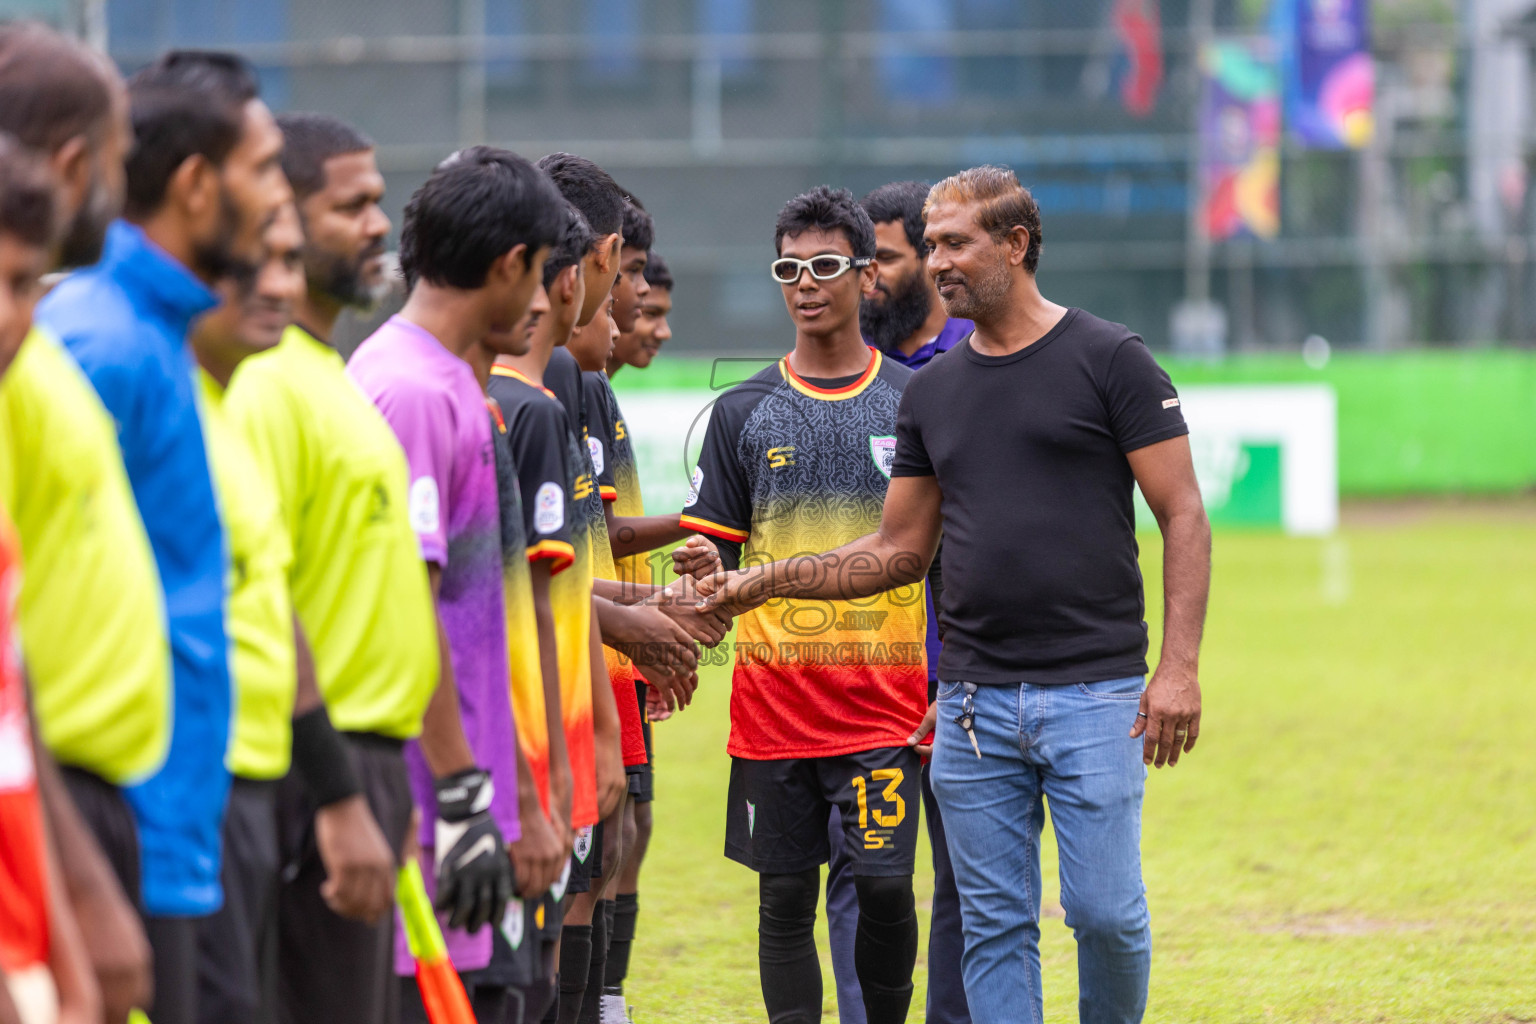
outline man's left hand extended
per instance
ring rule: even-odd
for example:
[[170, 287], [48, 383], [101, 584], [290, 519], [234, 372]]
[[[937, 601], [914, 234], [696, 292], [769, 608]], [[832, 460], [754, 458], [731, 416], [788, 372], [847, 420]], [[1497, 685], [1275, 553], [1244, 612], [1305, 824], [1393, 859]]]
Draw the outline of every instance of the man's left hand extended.
[[1173, 667], [1161, 662], [1141, 698], [1136, 722], [1130, 733], [1131, 738], [1144, 738], [1144, 764], [1159, 767], [1176, 765], [1182, 753], [1192, 751], [1200, 732], [1201, 697], [1196, 668]]

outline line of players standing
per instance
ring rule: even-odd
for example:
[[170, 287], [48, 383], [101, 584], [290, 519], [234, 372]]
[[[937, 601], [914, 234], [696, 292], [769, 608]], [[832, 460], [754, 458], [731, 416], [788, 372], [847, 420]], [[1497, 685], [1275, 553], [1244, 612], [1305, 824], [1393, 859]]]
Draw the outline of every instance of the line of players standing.
[[[20, 637], [0, 685], [6, 926], [0, 1020], [120, 1020], [141, 1005], [158, 1021], [426, 1019], [391, 912], [395, 862], [420, 856], [480, 1021], [626, 1021], [623, 985], [635, 931], [638, 873], [651, 830], [650, 723], [687, 704], [696, 683], [696, 643], [718, 643], [730, 620], [698, 611], [686, 578], [662, 588], [645, 555], [693, 533], [678, 516], [643, 516], [632, 446], [608, 378], [625, 365], [646, 366], [666, 337], [672, 278], [652, 251], [652, 218], [596, 164], [561, 153], [533, 163], [480, 146], [449, 156], [407, 206], [400, 245], [407, 304], [344, 362], [328, 342], [343, 309], [369, 306], [385, 281], [383, 183], [368, 139], [328, 115], [270, 115], [244, 62], [225, 54], [170, 52], [124, 84], [104, 58], [38, 25], [0, 28], [0, 252], [8, 282], [0, 408], [0, 492], [7, 514], [3, 627]], [[881, 283], [866, 304], [866, 334], [896, 362], [917, 366], [959, 339], [969, 325], [947, 321], [920, 266], [923, 187], [905, 183], [872, 194]], [[829, 905], [844, 1020], [861, 1016], [853, 949], [859, 909], [834, 815]], [[957, 969], [934, 972], [933, 1019], [965, 1019]], [[941, 883], [934, 929], [959, 943], [957, 903]], [[39, 272], [73, 271], [30, 312]], [[719, 556], [695, 541], [694, 574]]]

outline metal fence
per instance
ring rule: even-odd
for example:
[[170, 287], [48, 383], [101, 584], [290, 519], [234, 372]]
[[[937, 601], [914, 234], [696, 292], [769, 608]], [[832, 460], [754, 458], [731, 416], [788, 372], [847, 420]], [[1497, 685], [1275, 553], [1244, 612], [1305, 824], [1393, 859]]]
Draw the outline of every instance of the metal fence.
[[1170, 320], [1179, 301], [1206, 293], [1225, 311], [1231, 350], [1294, 348], [1315, 333], [1344, 348], [1536, 343], [1536, 208], [1529, 192], [1530, 0], [1376, 0], [1377, 134], [1365, 151], [1282, 150], [1282, 225], [1278, 239], [1201, 245], [1190, 230], [1198, 48], [1206, 39], [1261, 31], [1263, 0], [1166, 0], [1161, 5], [1161, 89], [1145, 117], [1125, 111], [1118, 92], [1126, 57], [1111, 21], [1114, 0], [1066, 4], [1019, 0], [370, 0], [47, 0], [26, 5], [98, 37], [128, 70], [172, 44], [236, 48], [260, 67], [268, 100], [278, 108], [327, 110], [358, 123], [378, 141], [394, 215], [432, 165], [455, 146], [489, 140], [535, 157], [557, 148], [585, 154], [607, 167], [657, 215], [658, 245], [678, 275], [674, 349], [704, 352], [776, 352], [789, 343], [780, 297], [765, 273], [774, 216], [785, 199], [820, 181], [863, 191], [895, 178], [933, 179], [982, 161], [1011, 164], [1042, 204], [1046, 245], [1039, 279], [1048, 295], [1130, 324], [1158, 348], [1170, 345]]

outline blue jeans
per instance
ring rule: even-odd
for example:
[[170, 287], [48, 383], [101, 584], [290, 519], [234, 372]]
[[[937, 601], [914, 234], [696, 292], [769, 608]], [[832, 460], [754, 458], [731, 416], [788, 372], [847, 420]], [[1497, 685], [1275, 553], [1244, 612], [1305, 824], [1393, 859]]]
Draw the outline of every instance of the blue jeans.
[[1043, 1014], [1038, 923], [1041, 893], [1039, 841], [1047, 799], [1059, 850], [1062, 905], [1078, 947], [1079, 1016], [1083, 1024], [1122, 1024], [1141, 1021], [1146, 1007], [1151, 958], [1150, 926], [1140, 863], [1141, 808], [1146, 774], [1141, 758], [1142, 742], [1128, 737], [1137, 715], [1142, 676], [1082, 684], [1044, 685], [979, 685], [974, 696], [974, 732], [982, 756], [978, 758], [964, 730], [955, 721], [966, 695], [962, 683], [941, 684], [931, 784], [942, 810], [962, 905], [965, 945], [962, 963], [969, 1008], [975, 1024], [1041, 1024]]

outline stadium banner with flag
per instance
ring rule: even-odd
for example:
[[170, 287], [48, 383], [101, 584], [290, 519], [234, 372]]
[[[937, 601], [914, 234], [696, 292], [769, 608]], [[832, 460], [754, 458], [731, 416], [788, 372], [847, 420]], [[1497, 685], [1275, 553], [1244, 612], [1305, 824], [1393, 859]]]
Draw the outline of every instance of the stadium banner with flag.
[[1201, 54], [1204, 79], [1200, 121], [1200, 142], [1203, 219], [1209, 239], [1219, 241], [1243, 237], [1269, 239], [1278, 235], [1280, 224], [1280, 101], [1277, 72], [1262, 40], [1223, 40], [1208, 45]]
[[1284, 86], [1285, 119], [1290, 137], [1303, 147], [1319, 149], [1364, 148], [1374, 134], [1374, 63], [1370, 50], [1370, 0], [1272, 0], [1271, 31], [1279, 50]]
[[[1337, 401], [1334, 389], [1327, 384], [1212, 384], [1181, 388], [1179, 401], [1190, 430], [1191, 451], [1207, 510], [1215, 527], [1271, 529], [1298, 535], [1330, 534], [1339, 522]], [[683, 508], [716, 391], [701, 390], [645, 389], [626, 392], [621, 399], [640, 468], [647, 511], [655, 515]], [[1138, 494], [1138, 528], [1156, 529], [1155, 523]]]

